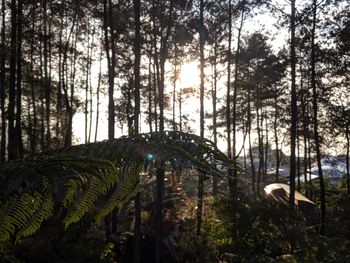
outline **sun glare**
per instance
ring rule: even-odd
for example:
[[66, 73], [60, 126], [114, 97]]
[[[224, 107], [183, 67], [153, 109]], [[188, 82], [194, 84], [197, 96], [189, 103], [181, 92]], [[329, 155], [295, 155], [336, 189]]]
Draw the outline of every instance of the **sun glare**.
[[187, 63], [181, 66], [180, 79], [180, 87], [183, 88], [190, 88], [199, 86], [200, 82], [200, 72], [198, 68], [198, 63], [194, 62], [189, 62], [191, 63]]

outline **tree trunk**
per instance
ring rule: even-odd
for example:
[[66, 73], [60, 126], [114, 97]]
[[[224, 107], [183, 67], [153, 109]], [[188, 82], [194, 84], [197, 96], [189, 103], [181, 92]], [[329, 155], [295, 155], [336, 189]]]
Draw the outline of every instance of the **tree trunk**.
[[320, 234], [324, 236], [325, 230], [326, 204], [325, 195], [325, 188], [322, 169], [321, 160], [320, 144], [318, 130], [318, 101], [317, 103], [318, 94], [316, 86], [316, 72], [315, 68], [316, 64], [315, 47], [315, 35], [316, 23], [317, 5], [317, 1], [315, 0], [313, 2], [313, 15], [311, 37], [311, 84], [313, 96], [312, 95], [313, 107], [314, 131], [314, 139], [315, 143], [317, 164], [319, 176], [320, 188], [320, 195], [321, 217]]
[[23, 150], [22, 127], [21, 117], [22, 111], [22, 35], [23, 13], [23, 0], [18, 0], [18, 6], [17, 13], [18, 11], [17, 22], [18, 20], [17, 27], [17, 80], [16, 84], [17, 88], [16, 93], [16, 126], [15, 128], [16, 132], [16, 136], [17, 158], [23, 159]]
[[[218, 57], [217, 50], [217, 41], [215, 41], [214, 44], [214, 60], [213, 64], [214, 68], [214, 72], [213, 77], [214, 77], [213, 84], [212, 96], [213, 114], [213, 130], [214, 142], [216, 146], [217, 144], [217, 74], [218, 76], [217, 67], [217, 55]], [[215, 176], [213, 176], [213, 188], [212, 192], [214, 196], [218, 194], [218, 178]]]
[[[112, 12], [112, 0], [104, 0], [103, 4], [104, 8], [103, 12], [104, 18], [103, 25], [104, 29], [105, 43], [104, 43], [107, 61], [108, 75], [108, 139], [110, 140], [114, 139], [115, 125], [115, 116], [114, 93], [114, 89], [115, 67], [115, 39], [114, 24]], [[107, 242], [111, 237], [111, 217], [109, 214], [105, 219], [105, 229]], [[110, 32], [110, 38], [108, 32], [108, 31]], [[108, 30], [109, 26], [110, 30]]]
[[311, 171], [312, 166], [311, 151], [311, 135], [309, 129], [306, 131], [308, 132], [307, 136], [308, 144], [308, 169], [310, 172], [309, 176], [310, 176], [308, 181], [310, 190], [310, 192], [309, 194], [312, 201], [313, 199], [313, 192], [312, 188]]
[[173, 131], [175, 131], [177, 130], [176, 123], [176, 90], [177, 72], [177, 46], [175, 42], [174, 45], [174, 71], [173, 86], [173, 90], [172, 107], [172, 117], [173, 127]]
[[6, 10], [6, 4], [5, 0], [2, 0], [2, 7], [1, 11], [2, 17], [1, 40], [0, 67], [0, 100], [1, 122], [1, 131], [0, 154], [0, 163], [4, 162], [6, 158], [6, 121], [5, 108], [5, 104], [6, 96], [5, 98], [6, 90], [6, 76], [5, 69], [6, 59], [5, 52], [6, 42], [5, 44], [6, 38], [6, 26], [5, 22]]
[[259, 161], [257, 177], [257, 194], [260, 195], [260, 186], [262, 173], [263, 165], [263, 141], [261, 129], [262, 117], [259, 112], [259, 108], [258, 106], [259, 102], [257, 102], [256, 105], [256, 119], [257, 127], [258, 145], [258, 151]]
[[[233, 91], [233, 95], [232, 118], [232, 156], [235, 160], [237, 158], [236, 153], [236, 145], [237, 115], [236, 110], [237, 112], [237, 95], [238, 91], [239, 65], [239, 57], [241, 42], [241, 36], [244, 20], [245, 8], [244, 4], [245, 0], [239, 2], [239, 4], [243, 3], [242, 4], [241, 16], [239, 28], [238, 27], [237, 43], [235, 55], [235, 67], [234, 74]], [[232, 180], [230, 192], [233, 198], [235, 194], [237, 190], [238, 175], [237, 169], [233, 169], [232, 174]], [[231, 0], [229, 4], [230, 5], [229, 9], [230, 15], [229, 13], [230, 19], [230, 27], [232, 26], [232, 15]], [[231, 27], [230, 29], [229, 38], [231, 37]]]
[[[33, 75], [34, 69], [34, 39], [32, 39], [31, 42], [31, 59], [30, 66], [31, 74], [32, 74], [30, 78], [31, 78], [30, 88], [31, 94], [31, 107], [33, 110], [33, 118], [32, 116], [33, 121], [31, 134], [30, 139], [30, 150], [31, 154], [36, 152], [37, 132], [37, 116], [36, 103], [34, 81], [34, 73]], [[34, 20], [33, 18], [32, 28], [34, 31]]]
[[[113, 6], [112, 5], [112, 1], [110, 0], [104, 0], [104, 22], [105, 46], [108, 68], [108, 85], [109, 83], [108, 90], [108, 139], [114, 139], [115, 125], [115, 115], [114, 94], [114, 90], [115, 68], [116, 59], [115, 44], [115, 36], [114, 21], [112, 13]], [[110, 38], [108, 35], [108, 25], [110, 29]], [[107, 1], [108, 1], [108, 8], [107, 5]]]
[[89, 87], [89, 71], [90, 47], [90, 27], [88, 23], [87, 26], [87, 46], [86, 48], [87, 52], [85, 70], [85, 99], [84, 112], [84, 116], [85, 120], [84, 125], [85, 144], [89, 142], [88, 137], [88, 116], [89, 112], [88, 107], [89, 99], [88, 101]]
[[[63, 82], [62, 75], [64, 74], [63, 71], [62, 55], [63, 53], [63, 32], [64, 22], [63, 17], [64, 19], [65, 0], [62, 0], [62, 9], [60, 12], [60, 18], [61, 16], [60, 23], [59, 39], [58, 48], [58, 81], [56, 95], [56, 118], [55, 133], [57, 138], [58, 138], [62, 137], [61, 130], [60, 132], [61, 128], [62, 108], [62, 88]], [[45, 144], [44, 142], [43, 145]]]
[[159, 66], [158, 49], [157, 45], [158, 39], [157, 35], [156, 14], [156, 7], [155, 0], [152, 0], [152, 10], [153, 8], [152, 15], [152, 33], [153, 41], [152, 41], [154, 52], [154, 56], [153, 58], [154, 62], [153, 69], [154, 73], [153, 78], [153, 82], [154, 90], [153, 88], [154, 96], [154, 105], [155, 125], [155, 131], [158, 131], [158, 116], [157, 107], [159, 104], [159, 100], [160, 100], [159, 96], [159, 92], [157, 92], [160, 88], [160, 73]]
[[51, 116], [50, 107], [51, 103], [50, 99], [51, 93], [51, 80], [49, 79], [48, 70], [48, 45], [47, 40], [48, 42], [47, 25], [48, 22], [47, 17], [47, 5], [46, 1], [42, 1], [43, 5], [43, 19], [44, 17], [43, 24], [44, 33], [43, 38], [43, 46], [44, 66], [43, 64], [44, 70], [44, 77], [45, 95], [46, 119], [46, 139], [45, 137], [46, 145], [47, 149], [50, 149], [51, 134], [50, 129], [51, 129], [50, 125], [50, 114]]
[[296, 83], [296, 65], [295, 42], [295, 0], [291, 0], [291, 10], [290, 27], [291, 31], [290, 52], [291, 74], [291, 128], [290, 133], [291, 133], [290, 168], [290, 190], [289, 203], [291, 208], [294, 209], [295, 203], [295, 192], [296, 162], [295, 158], [296, 138], [297, 111], [297, 106]]
[[[205, 42], [204, 13], [204, 0], [200, 0], [200, 22], [199, 20], [200, 26], [199, 38], [200, 50], [200, 137], [204, 139], [204, 65], [204, 46]], [[197, 235], [200, 235], [201, 231], [202, 218], [203, 200], [204, 174], [200, 172], [198, 180], [198, 193], [197, 216], [197, 227], [196, 231]]]
[[[153, 131], [152, 124], [152, 118], [153, 120], [152, 113], [152, 77], [152, 56], [152, 50], [151, 50], [149, 55], [148, 70], [148, 113], [149, 131], [151, 132]], [[154, 86], [156, 84], [154, 83], [153, 83]]]
[[301, 166], [300, 157], [300, 139], [298, 134], [297, 139], [297, 190], [300, 191], [300, 177], [301, 175], [300, 170]]
[[[167, 58], [168, 48], [168, 42], [170, 35], [172, 26], [173, 12], [173, 0], [170, 0], [169, 5], [169, 9], [167, 26], [165, 29], [165, 36], [163, 33], [164, 29], [159, 31], [162, 33], [160, 41], [160, 48], [159, 65], [158, 64], [158, 57], [155, 61], [156, 65], [159, 66], [159, 73], [158, 75], [158, 68], [157, 71], [158, 89], [159, 95], [158, 99], [159, 107], [159, 131], [164, 133], [164, 96], [165, 74], [165, 63]], [[156, 174], [157, 189], [156, 212], [156, 233], [155, 256], [155, 263], [161, 263], [161, 245], [162, 233], [163, 215], [162, 211], [163, 205], [163, 196], [165, 188], [164, 186], [165, 170], [165, 162], [161, 161], [157, 169]], [[162, 12], [165, 13], [165, 10], [163, 10], [163, 1], [161, 8]], [[156, 46], [157, 46], [155, 41], [155, 53], [157, 58]], [[153, 13], [153, 19], [155, 22], [155, 13]], [[154, 6], [154, 0], [153, 3]]]
[[[232, 2], [233, 1], [229, 0], [228, 15], [228, 39], [227, 62], [227, 76], [226, 99], [226, 122], [227, 144], [227, 154], [229, 159], [233, 159], [232, 158], [231, 125], [231, 60], [232, 56], [231, 53], [232, 47], [231, 49], [232, 41]], [[228, 177], [229, 175], [228, 182], [230, 194], [230, 195], [233, 199], [233, 169], [229, 167], [228, 172]]]
[[[73, 108], [74, 86], [74, 81], [75, 71], [76, 67], [73, 64], [73, 80], [71, 84], [71, 94], [68, 94], [68, 65], [67, 65], [69, 45], [75, 28], [79, 6], [79, 2], [77, 0], [75, 7], [74, 15], [71, 27], [68, 36], [65, 38], [67, 39], [63, 50], [62, 73], [62, 89], [64, 93], [64, 98], [66, 109], [65, 130], [65, 134], [63, 130], [61, 134], [64, 134], [64, 143], [65, 147], [69, 147], [72, 143], [73, 113]], [[76, 53], [76, 50], [74, 50], [74, 58], [73, 60], [75, 65]], [[73, 48], [76, 48], [76, 42], [75, 40]], [[62, 122], [63, 125], [63, 119]]]
[[[39, 43], [39, 48], [38, 52], [39, 58], [39, 67], [40, 85], [41, 89], [40, 90], [40, 99], [39, 114], [40, 132], [39, 130], [40, 136], [40, 149], [41, 151], [45, 151], [46, 147], [45, 142], [45, 95], [44, 85], [43, 68], [43, 54], [42, 49], [43, 43], [42, 38], [41, 36]], [[58, 76], [59, 78], [59, 82], [60, 80], [60, 70]], [[57, 116], [57, 123], [59, 120], [58, 113]], [[60, 83], [58, 83], [58, 90], [60, 87]], [[59, 70], [61, 65], [59, 62]]]
[[[100, 97], [100, 92], [102, 73], [102, 53], [103, 49], [101, 47], [99, 62], [99, 71], [97, 87], [96, 92], [96, 112], [95, 129], [95, 135], [94, 140], [96, 143], [97, 139], [99, 122], [99, 115]], [[101, 41], [102, 43], [104, 42], [102, 41]]]
[[279, 170], [280, 164], [279, 159], [280, 161], [279, 150], [278, 132], [277, 130], [278, 124], [277, 126], [278, 118], [278, 104], [277, 102], [278, 98], [276, 95], [274, 102], [275, 111], [274, 118], [274, 132], [275, 144], [275, 148], [276, 168], [275, 180], [278, 181], [279, 179]]
[[248, 130], [249, 148], [249, 154], [251, 170], [252, 180], [252, 190], [255, 197], [256, 194], [256, 177], [254, 161], [252, 148], [251, 133], [251, 127], [252, 123], [251, 116], [251, 99], [250, 90], [248, 90], [248, 94], [247, 103], [248, 104], [247, 111], [247, 120]]
[[350, 194], [350, 165], [349, 160], [350, 144], [349, 127], [349, 123], [347, 120], [346, 129], [346, 142], [347, 140], [346, 149], [346, 164], [347, 182], [347, 194]]
[[17, 40], [17, 11], [16, 0], [11, 0], [11, 35], [10, 58], [10, 69], [9, 90], [8, 113], [8, 160], [12, 160], [17, 158], [16, 134], [14, 123], [15, 119], [15, 111], [16, 89], [16, 58], [17, 52], [16, 48]]
[[[133, 0], [134, 14], [134, 25], [135, 29], [134, 48], [134, 52], [135, 56], [134, 61], [134, 97], [135, 101], [134, 106], [135, 104], [134, 113], [134, 133], [138, 134], [140, 129], [139, 125], [140, 111], [140, 90], [141, 86], [140, 73], [141, 46], [141, 37], [140, 30], [141, 24], [140, 19], [141, 5], [140, 0]], [[141, 228], [141, 197], [139, 191], [135, 198], [135, 235], [134, 258], [134, 262], [137, 263], [141, 262], [140, 255], [140, 250]]]
[[[307, 185], [308, 183], [307, 172], [308, 168], [307, 164], [309, 163], [307, 161], [308, 157], [307, 153], [308, 149], [307, 140], [308, 132], [307, 128], [308, 124], [306, 110], [306, 92], [301, 98], [302, 114], [301, 119], [302, 117], [303, 135], [303, 144], [304, 150], [303, 155], [304, 161], [303, 159], [304, 178], [304, 184]], [[306, 196], [310, 198], [308, 189], [306, 192]], [[300, 85], [302, 89], [302, 87], [304, 85]]]
[[[265, 141], [264, 158], [264, 169], [263, 173], [264, 183], [266, 182], [267, 174], [268, 160], [268, 156], [269, 140], [267, 117], [267, 115], [265, 118], [265, 137], [266, 137]], [[266, 111], [265, 114], [267, 114]]]
[[95, 33], [96, 27], [95, 29], [95, 24], [93, 24], [92, 38], [90, 50], [89, 69], [89, 102], [90, 110], [89, 108], [90, 113], [89, 118], [89, 126], [88, 139], [89, 143], [91, 141], [92, 131], [93, 113], [93, 96], [92, 77], [92, 72], [91, 74], [92, 69], [93, 51], [93, 50], [95, 43], [94, 44]]

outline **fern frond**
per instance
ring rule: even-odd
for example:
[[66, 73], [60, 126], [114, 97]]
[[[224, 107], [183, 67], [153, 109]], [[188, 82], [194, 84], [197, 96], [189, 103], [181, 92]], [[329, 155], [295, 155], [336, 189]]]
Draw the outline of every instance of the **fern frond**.
[[86, 188], [78, 199], [73, 202], [73, 204], [63, 222], [66, 229], [71, 224], [80, 221], [85, 214], [93, 209], [97, 200], [99, 196], [106, 195], [109, 189], [110, 189], [115, 185], [118, 180], [120, 176], [120, 170], [113, 170], [105, 173], [104, 176], [92, 178]]
[[34, 233], [39, 229], [43, 221], [48, 219], [54, 212], [54, 207], [67, 209], [68, 213], [63, 222], [66, 228], [71, 224], [80, 220], [95, 208], [99, 199], [105, 200], [104, 204], [97, 214], [95, 219], [100, 220], [115, 208], [120, 207], [129, 201], [140, 190], [139, 181], [140, 174], [143, 169], [147, 153], [153, 153], [159, 160], [185, 167], [195, 168], [210, 174], [224, 176], [224, 172], [217, 168], [217, 164], [224, 165], [228, 167], [237, 167], [236, 163], [219, 150], [213, 142], [195, 135], [179, 132], [157, 132], [142, 134], [94, 143], [73, 146], [40, 154], [24, 160], [0, 165], [0, 241], [5, 241], [14, 237], [18, 240]]
[[53, 208], [54, 202], [50, 190], [47, 190], [43, 196], [38, 200], [39, 206], [34, 210], [32, 215], [26, 223], [17, 234], [16, 237], [16, 242], [23, 238], [31, 235], [37, 232], [41, 225], [43, 221], [48, 219], [53, 213]]
[[144, 163], [131, 163], [127, 170], [127, 174], [121, 179], [116, 186], [116, 188], [110, 195], [108, 199], [98, 213], [95, 218], [97, 222], [114, 210], [114, 208], [120, 208], [139, 192], [139, 180], [140, 174], [143, 168]]
[[26, 194], [18, 198], [14, 197], [9, 199], [7, 206], [3, 212], [0, 221], [0, 241], [5, 241], [10, 239], [12, 235], [14, 235], [17, 230], [23, 228], [31, 217], [36, 206], [40, 199], [38, 195], [31, 196]]

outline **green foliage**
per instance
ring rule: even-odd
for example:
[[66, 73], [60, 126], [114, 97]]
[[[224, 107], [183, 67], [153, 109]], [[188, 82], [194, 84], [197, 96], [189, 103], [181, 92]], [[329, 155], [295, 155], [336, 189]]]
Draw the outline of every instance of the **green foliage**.
[[109, 161], [87, 158], [57, 157], [41, 156], [19, 162], [8, 163], [1, 166], [0, 172], [2, 188], [0, 215], [0, 241], [7, 241], [14, 235], [16, 241], [35, 233], [40, 227], [43, 221], [49, 218], [59, 207], [67, 209], [68, 213], [64, 220], [66, 228], [72, 223], [78, 221], [89, 211], [93, 208], [97, 198], [97, 196], [107, 192], [116, 182], [117, 171], [113, 164]]
[[104, 248], [101, 254], [101, 262], [106, 263], [116, 263], [115, 258], [114, 246], [116, 246], [112, 243], [108, 243]]
[[211, 239], [210, 236], [204, 235], [198, 235], [192, 230], [196, 228], [196, 223], [195, 219], [187, 219], [181, 222], [180, 232], [181, 236], [177, 242], [177, 246], [174, 255], [175, 262], [200, 262], [202, 263], [217, 262], [217, 256], [215, 252], [214, 245], [214, 240]]
[[154, 162], [165, 161], [170, 163], [175, 167], [186, 167], [195, 168], [210, 174], [219, 175], [224, 175], [216, 166], [217, 162], [230, 166], [234, 165], [212, 142], [194, 135], [178, 132], [154, 132], [95, 143], [79, 145], [49, 152], [20, 161], [6, 163], [0, 166], [0, 200], [1, 204], [0, 213], [0, 243], [14, 238], [16, 242], [23, 238], [33, 234], [39, 229], [42, 223], [55, 213], [62, 212], [64, 216], [63, 221], [65, 229], [82, 219], [86, 214], [94, 212], [96, 221], [100, 220], [107, 215], [114, 209], [127, 203], [140, 190], [139, 177], [141, 172], [147, 164], [146, 157], [147, 153], [151, 153], [156, 157]]
[[339, 237], [325, 237], [318, 234], [317, 228], [307, 226], [303, 218], [286, 206], [282, 206], [278, 205], [274, 202], [270, 202], [264, 199], [251, 201], [241, 196], [237, 201], [233, 202], [225, 197], [218, 197], [213, 204], [213, 208], [217, 216], [206, 221], [205, 230], [209, 240], [214, 240], [213, 248], [221, 260], [226, 260], [230, 262], [349, 262], [349, 240]]

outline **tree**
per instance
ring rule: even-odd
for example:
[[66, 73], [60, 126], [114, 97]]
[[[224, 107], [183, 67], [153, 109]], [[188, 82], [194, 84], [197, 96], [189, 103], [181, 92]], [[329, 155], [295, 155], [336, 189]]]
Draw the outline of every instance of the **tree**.
[[[199, 32], [200, 66], [200, 137], [204, 139], [204, 80], [204, 53], [205, 37], [204, 16], [204, 1], [200, 0], [200, 9], [199, 28]], [[196, 231], [197, 235], [200, 235], [201, 229], [202, 219], [203, 199], [204, 177], [203, 173], [199, 173], [198, 184], [198, 193], [197, 216], [197, 227]]]
[[0, 64], [0, 100], [1, 122], [1, 131], [0, 154], [0, 163], [4, 162], [5, 161], [6, 149], [6, 123], [5, 108], [5, 104], [6, 96], [5, 98], [6, 90], [5, 85], [6, 81], [5, 66], [6, 62], [5, 58], [6, 38], [6, 22], [5, 18], [6, 12], [6, 5], [5, 0], [2, 0], [1, 14], [2, 18], [1, 35], [1, 46], [0, 48], [1, 52], [0, 57], [1, 55]]
[[23, 0], [18, 0], [17, 17], [18, 20], [17, 25], [17, 58], [16, 56], [17, 62], [16, 87], [16, 107], [15, 134], [16, 132], [15, 139], [15, 143], [17, 150], [16, 157], [21, 159], [23, 156], [23, 151], [22, 128], [22, 124], [21, 120], [22, 110], [22, 36], [23, 30], [22, 32], [23, 18]]
[[[282, 51], [275, 55], [272, 50], [272, 47], [268, 44], [268, 40], [267, 36], [259, 32], [255, 32], [246, 39], [242, 44], [240, 54], [240, 74], [239, 78], [241, 91], [236, 95], [245, 105], [241, 114], [246, 119], [246, 123], [242, 122], [248, 134], [249, 146], [249, 153], [251, 161], [253, 191], [259, 194], [261, 181], [263, 181], [266, 173], [266, 147], [268, 147], [268, 141], [263, 139], [269, 135], [266, 131], [266, 123], [268, 119], [273, 118], [276, 126], [277, 124], [276, 116], [273, 116], [272, 109], [276, 106], [278, 111], [281, 111], [280, 105], [276, 105], [278, 100], [282, 101], [283, 93], [283, 87], [280, 86], [285, 74], [286, 63], [284, 58], [281, 55]], [[259, 163], [256, 172], [253, 159], [252, 127], [254, 123], [256, 126], [257, 146]], [[263, 126], [265, 121], [265, 130]]]
[[290, 193], [289, 200], [291, 208], [294, 209], [295, 203], [295, 189], [296, 167], [295, 151], [296, 145], [297, 119], [297, 107], [296, 84], [296, 67], [295, 36], [295, 24], [296, 20], [295, 11], [295, 0], [291, 0], [291, 5], [290, 28], [291, 33], [290, 42], [290, 55], [291, 77], [291, 114], [290, 143]]
[[311, 82], [312, 94], [313, 116], [313, 127], [316, 156], [318, 171], [320, 186], [320, 191], [321, 213], [321, 220], [320, 233], [322, 236], [325, 232], [325, 221], [326, 211], [325, 188], [321, 160], [320, 143], [319, 139], [318, 126], [318, 94], [316, 84], [316, 64], [315, 43], [316, 25], [317, 5], [317, 0], [313, 0], [312, 9], [312, 19], [311, 42]]
[[[134, 51], [135, 55], [134, 62], [134, 83], [135, 87], [134, 92], [135, 101], [134, 118], [134, 133], [137, 134], [139, 133], [140, 105], [140, 88], [141, 84], [140, 77], [140, 70], [141, 48], [141, 34], [140, 30], [141, 24], [140, 20], [141, 6], [140, 0], [133, 0], [134, 12], [135, 35], [134, 40]], [[140, 193], [137, 193], [135, 197], [135, 235], [134, 262], [136, 263], [140, 262], [140, 248], [141, 226], [141, 200]]]
[[8, 119], [8, 159], [10, 160], [17, 159], [16, 133], [15, 126], [14, 120], [15, 122], [15, 107], [16, 85], [16, 74], [17, 42], [17, 7], [16, 0], [11, 0], [11, 35], [10, 58], [10, 69], [9, 86]]
[[[116, 65], [116, 40], [113, 15], [113, 8], [111, 0], [104, 0], [103, 7], [103, 21], [105, 42], [104, 44], [106, 55], [107, 60], [108, 76], [108, 139], [113, 139], [115, 135], [115, 116], [114, 93], [115, 65]], [[106, 237], [108, 241], [110, 238], [110, 216], [107, 216], [105, 220], [106, 230]]]

